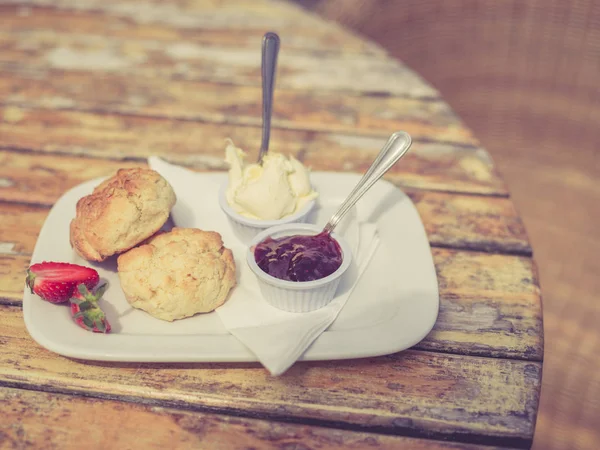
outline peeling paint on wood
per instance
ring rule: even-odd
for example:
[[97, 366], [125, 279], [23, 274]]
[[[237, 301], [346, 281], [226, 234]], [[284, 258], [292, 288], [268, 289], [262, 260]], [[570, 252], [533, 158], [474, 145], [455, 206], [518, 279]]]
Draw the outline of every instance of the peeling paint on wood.
[[16, 123], [21, 121], [25, 116], [23, 110], [13, 106], [9, 106], [4, 108], [2, 117], [4, 122], [9, 123]]
[[4, 178], [0, 178], [0, 188], [6, 188], [13, 187], [15, 184], [13, 180], [7, 177], [2, 177]]
[[7, 242], [0, 242], [0, 254], [18, 254], [15, 250], [16, 245], [15, 243]]
[[[506, 188], [497, 172], [485, 157], [475, 148], [467, 148], [441, 143], [429, 143], [416, 141], [405, 157], [387, 173], [386, 178], [401, 187], [445, 191], [507, 196]], [[302, 156], [304, 163], [320, 170], [345, 171], [364, 173], [385, 143], [386, 139], [367, 136], [343, 135], [335, 133], [313, 135], [306, 145], [306, 149]]]
[[[0, 123], [0, 148], [19, 149], [50, 154], [83, 155], [112, 160], [136, 159], [142, 161], [152, 155], [161, 156], [175, 163], [207, 169], [226, 169], [223, 158], [225, 139], [229, 137], [239, 146], [247, 150], [252, 158], [260, 147], [261, 127], [225, 124], [201, 123], [145, 117], [87, 113], [78, 111], [55, 111], [26, 109], [27, 122], [12, 124]], [[495, 170], [475, 148], [443, 143], [426, 143], [416, 141], [405, 158], [388, 173], [388, 177], [404, 187], [483, 194], [508, 195], [504, 184]], [[294, 154], [315, 170], [339, 170], [364, 172], [387, 139], [333, 133], [280, 129], [273, 129], [271, 137], [271, 148], [283, 153]], [[365, 149], [366, 142], [373, 147]]]
[[[259, 39], [256, 48], [218, 47], [179, 42], [173, 43], [131, 39], [125, 40], [104, 36], [66, 33], [58, 30], [40, 32], [35, 31], [0, 35], [4, 41], [3, 63], [22, 65], [40, 71], [52, 69], [71, 70], [100, 74], [118, 71], [130, 77], [157, 77], [165, 80], [178, 79], [260, 86], [260, 64]], [[277, 86], [284, 88], [306, 90], [320, 90], [338, 92], [359, 92], [366, 93], [383, 92], [415, 98], [438, 98], [437, 91], [422, 82], [419, 76], [394, 60], [367, 54], [330, 54], [324, 58], [319, 56], [318, 51], [300, 51], [289, 49], [279, 55]], [[22, 47], [23, 39], [27, 39], [27, 48]]]
[[[92, 73], [69, 72], [65, 73], [51, 72], [41, 79], [33, 78], [21, 68], [10, 68], [0, 63], [3, 76], [0, 80], [0, 101], [6, 104], [30, 106], [53, 109], [71, 109], [143, 115], [220, 123], [261, 125], [261, 91], [259, 86], [238, 86], [234, 89], [224, 84], [178, 80], [165, 83], [155, 78], [139, 77], [135, 79], [114, 73], [99, 75]], [[416, 139], [427, 139], [476, 146], [476, 140], [442, 101], [428, 101], [398, 97], [381, 98], [349, 93], [343, 94], [292, 90], [277, 87], [273, 126], [278, 127], [311, 131], [337, 131], [387, 137], [392, 130], [405, 129]], [[101, 97], [97, 95], [99, 88], [104, 93]]]
[[[430, 242], [436, 245], [492, 252], [508, 252], [518, 254], [530, 255], [532, 251], [528, 241], [525, 229], [523, 224], [510, 200], [501, 198], [487, 198], [479, 196], [461, 196], [444, 193], [409, 192], [423, 220]], [[452, 236], [447, 232], [453, 230]]]
[[[11, 18], [7, 25], [12, 32], [29, 30], [58, 29], [76, 33], [89, 33], [114, 36], [125, 39], [143, 39], [169, 42], [180, 41], [205, 44], [255, 48], [266, 28], [285, 36], [285, 47], [300, 50], [318, 50], [322, 52], [346, 53], [385, 54], [382, 49], [343, 30], [332, 24], [326, 24], [294, 6], [281, 2], [275, 8], [268, 2], [254, 0], [252, 8], [245, 8], [242, 2], [235, 4], [229, 0], [226, 7], [206, 2], [187, 3], [163, 2], [149, 7], [140, 3], [82, 2], [74, 3], [36, 1], [3, 2], [0, 11], [3, 17]], [[31, 5], [18, 7], [14, 3]], [[192, 6], [194, 10], [190, 11], [188, 6]]]
[[119, 71], [130, 67], [131, 63], [125, 59], [105, 50], [84, 52], [62, 47], [49, 51], [46, 56], [46, 60], [51, 67], [58, 69], [90, 70], [88, 71], [99, 70], [108, 72]]

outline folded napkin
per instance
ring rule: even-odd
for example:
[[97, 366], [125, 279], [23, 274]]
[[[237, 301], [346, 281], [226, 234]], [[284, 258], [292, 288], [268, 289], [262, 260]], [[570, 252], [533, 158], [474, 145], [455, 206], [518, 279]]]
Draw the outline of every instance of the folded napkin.
[[172, 186], [177, 196], [177, 202], [172, 211], [173, 222], [180, 227], [191, 227], [216, 231], [222, 235], [225, 246], [232, 250], [236, 262], [238, 283], [227, 302], [215, 311], [226, 329], [246, 346], [273, 375], [279, 375], [285, 372], [335, 319], [352, 294], [355, 287], [373, 255], [379, 242], [375, 225], [370, 223], [359, 223], [354, 216], [335, 229], [348, 241], [353, 251], [353, 262], [341, 281], [335, 297], [331, 303], [321, 309], [307, 313], [291, 313], [272, 307], [262, 297], [257, 280], [245, 260], [247, 247], [236, 238], [218, 202], [218, 190], [226, 178], [213, 174], [200, 174], [184, 168], [170, 164], [156, 157], [150, 157], [148, 161], [151, 168], [160, 173]]

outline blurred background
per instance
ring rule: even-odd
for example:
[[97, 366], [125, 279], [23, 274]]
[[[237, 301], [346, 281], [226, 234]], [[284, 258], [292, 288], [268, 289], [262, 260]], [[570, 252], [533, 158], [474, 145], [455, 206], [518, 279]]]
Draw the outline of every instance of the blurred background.
[[600, 449], [600, 230], [600, 147], [600, 2], [586, 0], [295, 0], [302, 6], [378, 43], [434, 85], [491, 154], [504, 177], [527, 228], [540, 274], [544, 303], [545, 357], [542, 392], [534, 445], [535, 449]]

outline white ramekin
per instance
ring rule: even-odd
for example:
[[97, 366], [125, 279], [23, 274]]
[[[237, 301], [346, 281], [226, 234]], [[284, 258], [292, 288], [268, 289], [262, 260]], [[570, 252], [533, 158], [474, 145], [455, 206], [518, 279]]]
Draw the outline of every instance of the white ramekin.
[[245, 217], [236, 212], [229, 204], [226, 197], [228, 183], [226, 182], [221, 187], [219, 193], [219, 203], [221, 208], [228, 218], [236, 237], [246, 244], [252, 240], [257, 234], [269, 228], [283, 224], [296, 223], [304, 223], [308, 221], [310, 212], [316, 204], [315, 200], [311, 200], [300, 210], [293, 214], [278, 220], [265, 220], [253, 219]]
[[278, 279], [264, 272], [255, 261], [254, 248], [258, 243], [269, 237], [274, 239], [292, 235], [308, 235], [321, 233], [322, 228], [313, 224], [294, 223], [276, 226], [266, 230], [255, 236], [250, 243], [247, 253], [247, 263], [258, 279], [261, 291], [265, 300], [273, 306], [280, 309], [291, 312], [309, 312], [326, 306], [333, 299], [342, 276], [350, 266], [352, 259], [352, 255], [349, 244], [336, 233], [332, 233], [332, 237], [339, 243], [342, 251], [342, 264], [335, 272], [328, 276], [319, 280], [303, 282], [296, 282]]

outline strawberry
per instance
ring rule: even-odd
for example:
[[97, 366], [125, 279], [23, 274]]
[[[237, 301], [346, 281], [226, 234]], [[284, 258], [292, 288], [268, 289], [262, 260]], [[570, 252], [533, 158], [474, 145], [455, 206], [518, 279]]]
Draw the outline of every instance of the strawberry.
[[81, 327], [89, 331], [100, 333], [108, 333], [112, 330], [104, 313], [100, 308], [97, 303], [106, 290], [107, 284], [100, 286], [95, 293], [90, 292], [84, 284], [80, 284], [73, 294], [70, 300], [71, 308], [71, 313], [76, 323]]
[[68, 301], [76, 288], [79, 284], [83, 283], [90, 289], [94, 288], [99, 282], [99, 276], [97, 271], [91, 268], [68, 263], [58, 262], [43, 262], [30, 266], [27, 271], [26, 284], [31, 290], [31, 292], [52, 303], [62, 303]]

